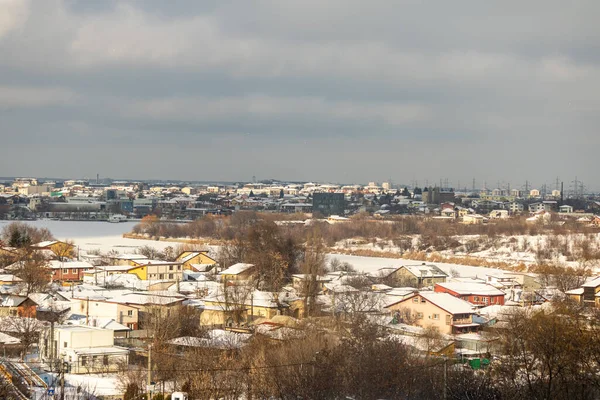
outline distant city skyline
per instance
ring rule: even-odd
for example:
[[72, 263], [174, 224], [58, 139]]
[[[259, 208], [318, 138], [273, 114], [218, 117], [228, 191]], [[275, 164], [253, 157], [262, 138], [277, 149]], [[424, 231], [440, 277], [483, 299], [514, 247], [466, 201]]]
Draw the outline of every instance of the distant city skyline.
[[[317, 179], [300, 180], [267, 178], [253, 176], [249, 179], [242, 179], [229, 181], [223, 180], [199, 179], [181, 179], [174, 177], [164, 179], [132, 177], [132, 178], [98, 176], [100, 183], [106, 180], [117, 181], [133, 181], [180, 182], [213, 183], [246, 183], [266, 181], [289, 182], [302, 182], [327, 183], [345, 185], [368, 185], [371, 181], [381, 185], [388, 182], [395, 187], [439, 187], [470, 191], [474, 188], [478, 190], [486, 189], [491, 190], [497, 189], [508, 190], [518, 189], [524, 191], [536, 189], [542, 191], [546, 185], [546, 192], [550, 193], [554, 190], [560, 190], [561, 184], [565, 193], [575, 192], [575, 179], [577, 179], [578, 192], [593, 193], [598, 190], [591, 187], [577, 177], [570, 181], [565, 181], [556, 177], [552, 183], [547, 182], [539, 184], [526, 180], [520, 184], [506, 181], [500, 181], [492, 182], [473, 180], [463, 182], [458, 180], [454, 182], [446, 178], [436, 180], [422, 179], [413, 179], [406, 182], [392, 179], [360, 181], [328, 181]], [[93, 184], [97, 177], [74, 177], [70, 176], [50, 177], [18, 175], [9, 177], [0, 177], [0, 181], [21, 178], [35, 178], [41, 180], [53, 180], [57, 181], [76, 180], [86, 180]], [[583, 183], [583, 191], [581, 186]]]
[[551, 185], [557, 175], [569, 186], [576, 176], [592, 189], [600, 188], [597, 172], [600, 69], [599, 1], [577, 0], [568, 4], [557, 0], [485, 2], [470, 0], [427, 2], [380, 0], [308, 0], [237, 2], [215, 0], [166, 2], [162, 0], [8, 0], [0, 2], [0, 55], [0, 88], [0, 175], [33, 175], [94, 177], [99, 171], [103, 176], [191, 180], [250, 181], [252, 176], [335, 182], [395, 181], [409, 184], [412, 180], [438, 182], [440, 177], [468, 187], [473, 176], [492, 187], [505, 178], [518, 186], [529, 180], [537, 186]]

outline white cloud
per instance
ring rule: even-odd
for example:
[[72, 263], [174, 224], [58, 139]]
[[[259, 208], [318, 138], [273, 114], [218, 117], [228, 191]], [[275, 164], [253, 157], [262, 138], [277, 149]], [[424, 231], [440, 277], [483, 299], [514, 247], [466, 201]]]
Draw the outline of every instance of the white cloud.
[[0, 0], [0, 39], [11, 31], [20, 28], [25, 22], [29, 15], [29, 7], [30, 5], [28, 0]]

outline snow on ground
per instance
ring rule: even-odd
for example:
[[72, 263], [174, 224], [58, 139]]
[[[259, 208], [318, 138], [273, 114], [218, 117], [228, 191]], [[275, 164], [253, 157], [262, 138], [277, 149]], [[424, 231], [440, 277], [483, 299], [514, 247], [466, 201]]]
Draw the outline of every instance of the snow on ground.
[[[106, 374], [65, 374], [65, 386], [68, 388], [80, 388], [84, 391], [95, 396], [118, 396], [123, 393], [118, 388], [118, 374]], [[55, 373], [46, 372], [40, 374], [40, 377], [52, 387], [59, 387]]]
[[[407, 265], [421, 265], [423, 261], [403, 259], [356, 256], [340, 254], [327, 254], [329, 260], [336, 258], [341, 262], [346, 262], [352, 265], [357, 271], [370, 273], [374, 272], [383, 267], [399, 267]], [[507, 272], [499, 269], [455, 264], [432, 262], [427, 262], [427, 264], [433, 264], [437, 266], [449, 275], [453, 275], [452, 270], [456, 271], [462, 277], [478, 277], [483, 278], [487, 274], [502, 274]]]

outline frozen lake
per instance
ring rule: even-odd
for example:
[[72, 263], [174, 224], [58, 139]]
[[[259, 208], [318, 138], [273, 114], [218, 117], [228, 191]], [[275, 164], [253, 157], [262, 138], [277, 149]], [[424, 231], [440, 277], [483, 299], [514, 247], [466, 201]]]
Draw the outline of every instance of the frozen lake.
[[[122, 237], [123, 234], [131, 231], [138, 222], [131, 222], [111, 223], [104, 221], [66, 221], [44, 220], [38, 220], [34, 221], [20, 221], [38, 228], [46, 228], [50, 230], [57, 240], [73, 240], [80, 250], [93, 250], [98, 249], [104, 252], [114, 249], [122, 253], [131, 253], [137, 248], [146, 245], [150, 245], [160, 250], [168, 246], [174, 246], [176, 243], [154, 241], [155, 240], [147, 240], [127, 239]], [[0, 221], [0, 229], [7, 225], [14, 221]]]

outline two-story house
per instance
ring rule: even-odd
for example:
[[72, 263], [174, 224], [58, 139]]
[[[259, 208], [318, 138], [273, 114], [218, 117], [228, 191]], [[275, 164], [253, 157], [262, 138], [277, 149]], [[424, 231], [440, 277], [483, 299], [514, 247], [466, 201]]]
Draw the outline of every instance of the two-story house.
[[128, 269], [126, 273], [134, 274], [142, 280], [158, 280], [181, 281], [183, 280], [183, 263], [178, 261], [145, 260], [138, 262], [134, 262], [135, 265]]
[[51, 281], [68, 282], [79, 282], [83, 281], [84, 273], [94, 268], [93, 264], [83, 261], [73, 261], [65, 262], [57, 260], [52, 260], [47, 264], [51, 271]]
[[129, 354], [129, 350], [125, 348], [114, 346], [114, 331], [107, 329], [78, 325], [61, 325], [55, 326], [53, 334], [50, 327], [43, 330], [40, 335], [39, 351], [41, 359], [45, 362], [49, 362], [55, 358], [67, 363], [67, 371], [76, 374], [101, 373], [118, 371], [121, 364], [127, 365]]
[[422, 327], [427, 327], [431, 326], [437, 329], [440, 333], [447, 334], [454, 334], [470, 332], [477, 330], [480, 325], [473, 322], [473, 318], [474, 310], [472, 304], [447, 293], [437, 293], [436, 292], [419, 292], [384, 307], [399, 322]]

